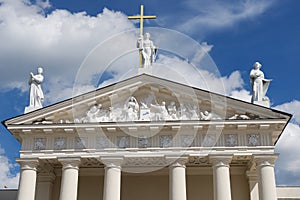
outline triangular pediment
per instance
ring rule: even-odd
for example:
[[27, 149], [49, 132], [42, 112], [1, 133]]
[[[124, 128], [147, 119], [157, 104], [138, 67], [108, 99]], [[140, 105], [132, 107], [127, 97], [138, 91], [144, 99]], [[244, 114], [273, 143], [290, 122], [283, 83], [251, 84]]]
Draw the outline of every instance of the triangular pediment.
[[198, 121], [227, 120], [246, 120], [269, 119], [282, 119], [288, 121], [291, 115], [279, 111], [245, 102], [235, 99], [193, 87], [145, 74], [142, 74], [108, 86], [72, 98], [49, 106], [8, 120], [4, 122], [5, 125], [38, 124], [58, 124], [81, 123], [121, 122], [140, 121], [181, 121], [194, 120]]

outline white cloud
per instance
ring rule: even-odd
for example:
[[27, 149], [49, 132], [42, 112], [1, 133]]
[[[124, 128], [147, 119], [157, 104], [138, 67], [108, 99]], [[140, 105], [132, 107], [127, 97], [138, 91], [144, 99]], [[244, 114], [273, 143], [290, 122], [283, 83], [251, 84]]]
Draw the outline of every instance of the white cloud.
[[276, 109], [284, 111], [292, 114], [293, 116], [293, 121], [294, 121], [298, 124], [300, 124], [300, 101], [296, 100], [293, 100], [293, 101], [282, 104], [274, 107], [274, 109]]
[[2, 154], [4, 154], [4, 149], [1, 148], [1, 144], [0, 147], [0, 185], [1, 183], [0, 188], [5, 188], [3, 187], [12, 188], [18, 188], [19, 177], [19, 173], [15, 174], [12, 174], [10, 170], [15, 167], [14, 165], [10, 163], [8, 158]]
[[185, 20], [180, 21], [177, 26], [178, 29], [187, 32], [193, 32], [198, 31], [200, 26], [203, 31], [201, 32], [206, 32], [212, 29], [216, 29], [229, 27], [234, 25], [244, 20], [251, 20], [261, 15], [274, 4], [275, 0], [255, 0], [235, 1], [234, 3], [229, 1], [209, 0], [188, 0], [183, 2], [185, 11], [183, 16], [182, 16]]
[[291, 123], [289, 123], [276, 145], [275, 151], [279, 153], [280, 154], [275, 166], [277, 184], [284, 184], [288, 183], [291, 185], [299, 185], [300, 183], [300, 177], [299, 173], [300, 169], [300, 145], [299, 147], [300, 139], [300, 129], [299, 125]]
[[251, 101], [251, 97], [252, 97], [249, 91], [245, 90], [246, 89], [243, 89], [239, 90], [235, 90], [231, 91], [230, 95], [233, 99], [234, 98], [244, 101], [249, 102]]
[[[44, 89], [48, 91], [58, 92], [65, 89], [65, 87], [72, 87], [75, 76], [80, 65], [88, 53], [98, 44], [115, 34], [134, 28], [133, 24], [127, 20], [127, 16], [121, 13], [105, 9], [95, 17], [89, 16], [84, 12], [73, 14], [66, 10], [55, 10], [47, 16], [44, 15], [42, 8], [50, 6], [48, 1], [37, 0], [38, 5], [25, 0], [0, 0], [0, 40], [0, 68], [1, 72], [0, 87], [2, 89], [18, 88], [22, 91], [26, 91], [28, 87], [27, 83], [30, 71], [36, 71], [36, 67], [40, 65], [44, 67], [45, 86], [50, 87]], [[125, 41], [123, 45], [129, 45], [129, 41]], [[98, 69], [102, 62], [98, 60]], [[107, 55], [99, 55], [98, 58], [104, 57]], [[135, 46], [134, 42], [131, 46]]]

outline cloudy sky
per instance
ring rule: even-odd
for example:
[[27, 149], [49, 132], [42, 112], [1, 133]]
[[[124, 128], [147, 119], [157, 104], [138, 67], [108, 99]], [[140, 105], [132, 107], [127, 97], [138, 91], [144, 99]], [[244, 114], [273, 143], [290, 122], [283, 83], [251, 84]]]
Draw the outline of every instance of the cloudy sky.
[[[0, 121], [22, 114], [28, 102], [28, 78], [31, 71], [35, 72], [38, 66], [43, 66], [45, 79], [43, 86], [46, 98], [44, 106], [69, 98], [76, 93], [88, 91], [102, 85], [116, 81], [134, 74], [138, 65], [135, 50], [138, 22], [127, 20], [127, 16], [139, 14], [139, 5], [144, 4], [146, 14], [158, 16], [156, 20], [147, 20], [145, 24], [152, 36], [154, 43], [158, 43], [161, 50], [157, 63], [161, 69], [155, 71], [156, 75], [179, 81], [188, 79], [189, 84], [250, 102], [249, 73], [255, 60], [261, 62], [266, 76], [273, 80], [268, 93], [272, 107], [293, 114], [293, 118], [275, 148], [280, 155], [275, 168], [277, 185], [300, 185], [300, 111], [300, 92], [299, 85], [300, 47], [300, 0], [235, 0], [231, 1], [213, 0], [188, 0], [182, 1], [162, 0], [131, 0], [130, 2], [122, 0], [91, 0], [87, 1], [77, 0], [0, 0], [0, 96], [1, 100], [0, 111]], [[20, 145], [1, 125], [0, 130], [0, 189], [5, 185], [12, 189], [18, 186], [19, 167], [14, 160], [18, 155]], [[195, 76], [191, 63], [198, 68], [199, 75]], [[172, 69], [162, 67], [172, 63]], [[105, 53], [104, 57], [98, 56]], [[188, 50], [194, 50], [194, 54]], [[180, 55], [180, 59], [174, 55]]]

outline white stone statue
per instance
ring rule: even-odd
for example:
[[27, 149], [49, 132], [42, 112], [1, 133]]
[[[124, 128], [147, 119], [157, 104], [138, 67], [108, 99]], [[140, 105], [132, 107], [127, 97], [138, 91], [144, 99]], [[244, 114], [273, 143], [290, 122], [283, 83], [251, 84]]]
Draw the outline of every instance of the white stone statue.
[[153, 120], [158, 121], [165, 120], [169, 120], [170, 118], [168, 111], [166, 107], [166, 103], [163, 101], [160, 106], [160, 104], [150, 104], [151, 114], [153, 114]]
[[211, 120], [212, 118], [212, 114], [207, 111], [204, 111], [204, 113], [202, 112], [200, 112], [201, 118], [201, 120]]
[[30, 76], [29, 83], [30, 87], [29, 104], [29, 106], [25, 108], [24, 114], [25, 113], [30, 112], [37, 109], [42, 108], [42, 103], [44, 100], [44, 95], [41, 86], [42, 81], [43, 83], [44, 77], [42, 74], [43, 72], [43, 68], [39, 67], [38, 66], [37, 73], [35, 76], [31, 71]]
[[267, 96], [266, 98], [266, 94], [271, 80], [266, 79], [264, 78], [264, 74], [260, 69], [262, 65], [258, 62], [255, 62], [253, 66], [254, 69], [251, 70], [250, 75], [250, 80], [252, 91], [252, 97], [251, 102], [254, 103], [265, 105], [269, 107], [269, 100]]
[[137, 49], [138, 47], [141, 52], [143, 57], [143, 66], [144, 68], [148, 68], [152, 66], [152, 64], [155, 60], [156, 57], [157, 47], [154, 46], [152, 41], [150, 39], [150, 34], [145, 32], [144, 37], [140, 36], [137, 42]]
[[167, 109], [168, 109], [168, 112], [170, 116], [170, 118], [175, 120], [178, 119], [177, 115], [177, 111], [176, 106], [174, 101], [171, 101]]
[[131, 121], [138, 120], [139, 105], [135, 97], [131, 96], [127, 102], [125, 109], [126, 115], [126, 119], [127, 121]]

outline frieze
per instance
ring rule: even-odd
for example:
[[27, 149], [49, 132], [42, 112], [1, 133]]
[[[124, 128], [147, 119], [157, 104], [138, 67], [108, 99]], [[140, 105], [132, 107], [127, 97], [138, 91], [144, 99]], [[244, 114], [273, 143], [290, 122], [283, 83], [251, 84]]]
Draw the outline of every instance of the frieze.
[[[61, 119], [57, 121], [60, 123], [91, 123], [106, 122], [139, 121], [160, 121], [183, 120], [221, 120], [226, 119], [237, 120], [235, 119], [244, 120], [248, 120], [253, 118], [246, 113], [244, 114], [234, 114], [234, 115], [225, 117], [211, 111], [206, 110], [201, 108], [198, 103], [187, 103], [183, 102], [177, 103], [174, 101], [166, 101], [162, 100], [158, 101], [153, 93], [146, 98], [138, 101], [136, 97], [132, 96], [123, 102], [114, 103], [113, 105], [108, 105], [107, 104], [105, 108], [101, 103], [90, 106], [86, 112], [83, 112], [86, 114], [76, 114], [75, 120], [65, 119]], [[42, 121], [38, 123], [51, 123], [53, 122], [47, 121]]]

